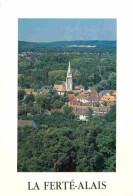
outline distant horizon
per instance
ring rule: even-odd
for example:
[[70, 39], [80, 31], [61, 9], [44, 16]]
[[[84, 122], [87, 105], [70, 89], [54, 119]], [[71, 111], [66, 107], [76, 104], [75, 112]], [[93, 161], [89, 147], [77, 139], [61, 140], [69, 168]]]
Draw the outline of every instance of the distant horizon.
[[116, 40], [67, 40], [59, 41], [61, 40], [51, 41], [47, 41], [49, 42], [43, 41], [38, 42], [36, 41], [29, 41], [21, 40], [17, 40], [23, 42], [37, 43], [47, 43], [60, 42], [67, 42], [76, 41], [74, 42], [79, 41], [111, 41], [109, 42], [114, 41], [118, 41]]
[[78, 18], [73, 19], [63, 18], [65, 19], [59, 18], [41, 18], [43, 19], [33, 18], [19, 18], [18, 21], [18, 40], [22, 41], [31, 42], [39, 42], [37, 43], [43, 42], [47, 43], [51, 42], [62, 41], [88, 41], [95, 41], [93, 40], [100, 41], [116, 41], [117, 38], [116, 33], [116, 19], [113, 18], [109, 19], [104, 18], [94, 19], [90, 19], [82, 18], [78, 19]]

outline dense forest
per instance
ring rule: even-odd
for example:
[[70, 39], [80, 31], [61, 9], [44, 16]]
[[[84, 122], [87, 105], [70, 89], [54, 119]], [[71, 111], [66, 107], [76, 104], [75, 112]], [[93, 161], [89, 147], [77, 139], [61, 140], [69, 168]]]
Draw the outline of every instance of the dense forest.
[[[59, 96], [55, 90], [53, 90], [53, 85], [63, 83], [66, 79], [66, 75], [68, 67], [68, 62], [70, 59], [74, 77], [74, 86], [79, 85], [83, 85], [87, 89], [91, 87], [95, 88], [99, 92], [102, 90], [116, 90], [116, 41], [83, 41], [59, 42], [43, 43], [25, 42], [19, 41], [18, 46], [18, 85], [25, 89], [33, 89], [36, 91], [44, 86], [52, 86], [47, 94], [38, 94], [36, 95], [30, 94], [24, 100], [25, 90], [18, 90], [18, 119], [27, 120], [32, 120], [38, 124], [36, 128], [26, 126], [24, 127], [18, 127], [18, 171], [21, 172], [115, 172], [116, 168], [116, 105], [113, 105], [109, 111], [103, 117], [99, 116], [94, 119], [91, 112], [92, 111], [88, 110], [88, 117], [87, 121], [83, 121], [79, 120], [72, 111], [72, 107], [63, 105], [68, 101], [67, 93], [63, 96]], [[81, 47], [90, 45], [96, 47]], [[62, 112], [57, 111], [62, 107]]]
[[[90, 85], [91, 87], [95, 87], [97, 91], [108, 89], [116, 89], [116, 41], [80, 41], [74, 42], [63, 42], [43, 43], [37, 43], [19, 42], [19, 52], [24, 50], [27, 51], [32, 51], [33, 48], [35, 52], [30, 52], [25, 55], [19, 55], [18, 61], [19, 85], [25, 88], [32, 88], [36, 90], [43, 86], [48, 85], [60, 84], [65, 81], [66, 74], [68, 66], [68, 61], [70, 60], [73, 71], [74, 79], [74, 86], [81, 84], [87, 89]], [[89, 44], [97, 46], [93, 48], [75, 47], [66, 47], [71, 45], [69, 44], [76, 44], [77, 47], [80, 44]], [[39, 52], [41, 48], [41, 54]]]
[[51, 115], [45, 115], [44, 113], [40, 116], [36, 117], [36, 121], [39, 126], [35, 129], [30, 127], [19, 128], [18, 133], [18, 171], [23, 172], [88, 172], [114, 172], [116, 167], [115, 168], [116, 144], [116, 123], [115, 106], [103, 117], [99, 117], [94, 119], [90, 118], [86, 122], [82, 121], [77, 121], [75, 115], [72, 113], [71, 108], [64, 108], [64, 113], [57, 112], [53, 111]]

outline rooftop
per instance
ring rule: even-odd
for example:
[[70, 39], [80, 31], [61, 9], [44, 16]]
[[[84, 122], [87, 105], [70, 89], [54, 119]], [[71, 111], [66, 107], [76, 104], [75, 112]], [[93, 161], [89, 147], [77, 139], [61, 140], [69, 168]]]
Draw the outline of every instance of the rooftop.
[[83, 106], [75, 105], [77, 106], [73, 105], [72, 108], [73, 106], [73, 113], [76, 115], [83, 115], [87, 116], [88, 112], [88, 106]]
[[66, 84], [64, 83], [65, 84], [58, 85], [54, 85], [54, 89], [58, 91], [66, 91]]
[[102, 96], [101, 99], [101, 101], [116, 101], [116, 98], [113, 96]]
[[28, 126], [32, 127], [34, 122], [33, 120], [18, 120], [18, 126], [22, 127], [27, 126]]

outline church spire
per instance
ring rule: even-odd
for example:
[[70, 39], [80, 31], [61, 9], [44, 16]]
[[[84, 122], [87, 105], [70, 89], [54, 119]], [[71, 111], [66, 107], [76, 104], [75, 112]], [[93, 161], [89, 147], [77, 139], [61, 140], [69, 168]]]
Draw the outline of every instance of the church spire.
[[73, 76], [71, 67], [70, 60], [69, 62], [68, 69], [66, 79], [66, 90], [68, 91], [72, 91], [73, 89]]
[[68, 70], [67, 74], [72, 74], [72, 71], [70, 61], [69, 62]]

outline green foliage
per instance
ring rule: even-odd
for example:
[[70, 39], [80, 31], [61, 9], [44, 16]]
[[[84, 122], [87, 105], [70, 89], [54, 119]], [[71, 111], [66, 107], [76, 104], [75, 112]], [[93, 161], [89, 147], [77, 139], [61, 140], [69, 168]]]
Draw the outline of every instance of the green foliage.
[[56, 109], [57, 108], [61, 108], [64, 104], [64, 102], [60, 100], [61, 101], [56, 100], [53, 104], [53, 108]]
[[[99, 53], [104, 52], [115, 52], [116, 50], [116, 41], [101, 41], [95, 40], [93, 41], [62, 41], [46, 43], [27, 42], [21, 41], [18, 42], [18, 49], [19, 53], [22, 52], [57, 52], [88, 52], [90, 53], [95, 52]], [[71, 45], [94, 45], [97, 47], [95, 48], [91, 48], [71, 47], [66, 47]], [[57, 58], [57, 61], [61, 61], [62, 62], [63, 60], [60, 54], [60, 58]], [[68, 59], [67, 60], [68, 62]]]
[[69, 120], [67, 121], [71, 121], [76, 118], [75, 117], [75, 116], [73, 112], [72, 113], [73, 108], [69, 106], [64, 106], [63, 110], [64, 112], [64, 116], [66, 121]]
[[[102, 172], [106, 171], [110, 172], [115, 171], [115, 153], [116, 149], [115, 132], [115, 122], [108, 122], [101, 117], [101, 119], [92, 119], [91, 121], [78, 123], [78, 121], [74, 126], [74, 120], [67, 119], [66, 124], [64, 120], [64, 125], [60, 126], [65, 116], [62, 113], [54, 112], [51, 115], [51, 121], [49, 125], [45, 118], [49, 115], [39, 116], [41, 122], [42, 127], [39, 127], [35, 129], [26, 127], [19, 129], [18, 140], [18, 171], [41, 172], [43, 171], [48, 172], [86, 172]], [[65, 110], [70, 112], [70, 108]], [[48, 124], [42, 124], [44, 121]], [[53, 120], [55, 122], [52, 124]]]
[[90, 108], [88, 108], [88, 119], [91, 119], [92, 118], [93, 110]]
[[67, 94], [74, 94], [73, 91], [68, 91]]
[[34, 106], [35, 110], [39, 110], [41, 114], [42, 110], [48, 109], [46, 110], [49, 110], [58, 108], [62, 108], [60, 107], [64, 106], [65, 102], [69, 101], [68, 100], [67, 96], [63, 95], [65, 96], [59, 96], [57, 92], [54, 90], [50, 90], [49, 93], [45, 94], [39, 94], [35, 95], [35, 102]]
[[105, 116], [105, 119], [110, 122], [114, 122], [116, 119], [116, 105], [113, 105], [109, 111]]
[[[68, 62], [70, 59], [72, 67], [74, 78], [74, 86], [82, 84], [86, 89], [90, 86], [96, 86], [98, 91], [105, 89], [116, 89], [116, 57], [115, 42], [106, 42], [102, 41], [102, 42], [95, 41], [91, 44], [95, 44], [98, 46], [94, 48], [85, 48], [75, 47], [77, 48], [69, 47], [62, 47], [62, 43], [49, 43], [45, 45], [40, 43], [40, 47], [44, 47], [43, 54], [42, 52], [40, 56], [33, 52], [30, 57], [28, 53], [27, 56], [19, 57], [18, 73], [24, 76], [19, 78], [19, 85], [25, 88], [32, 88], [36, 89], [40, 88], [45, 85], [60, 84], [66, 80], [66, 75], [68, 67]], [[30, 47], [34, 47], [38, 49], [38, 43], [31, 44], [24, 42], [20, 42], [20, 48], [27, 44]], [[68, 45], [74, 42], [66, 42], [63, 44]], [[82, 42], [85, 44], [90, 42]], [[54, 46], [58, 44], [58, 47]], [[79, 42], [76, 43], [79, 44]]]
[[32, 94], [28, 95], [27, 96], [25, 99], [25, 103], [28, 104], [32, 104], [35, 100], [34, 95]]
[[[25, 128], [25, 134], [23, 130], [24, 129], [20, 129], [18, 139], [19, 137], [19, 144], [18, 149], [19, 153], [18, 162], [18, 171], [46, 171], [53, 172], [57, 171], [61, 172], [66, 171], [75, 171], [75, 155], [76, 157], [75, 150], [72, 140], [73, 136], [73, 130], [69, 128], [64, 128], [57, 130], [49, 130], [49, 131], [44, 128], [38, 129]], [[25, 145], [23, 149], [22, 148], [23, 139], [25, 141]]]
[[47, 109], [48, 105], [47, 106], [47, 101], [48, 103], [46, 95], [42, 94], [39, 94], [35, 95], [35, 107], [38, 108], [39, 108], [41, 114], [42, 109]]
[[66, 71], [62, 70], [53, 70], [55, 71], [50, 71], [49, 74], [49, 83], [50, 85], [59, 84], [63, 83], [66, 79]]
[[79, 95], [79, 93], [74, 93], [75, 96]]
[[18, 93], [18, 101], [22, 100], [23, 99], [25, 94], [26, 94], [24, 90], [19, 90]]

